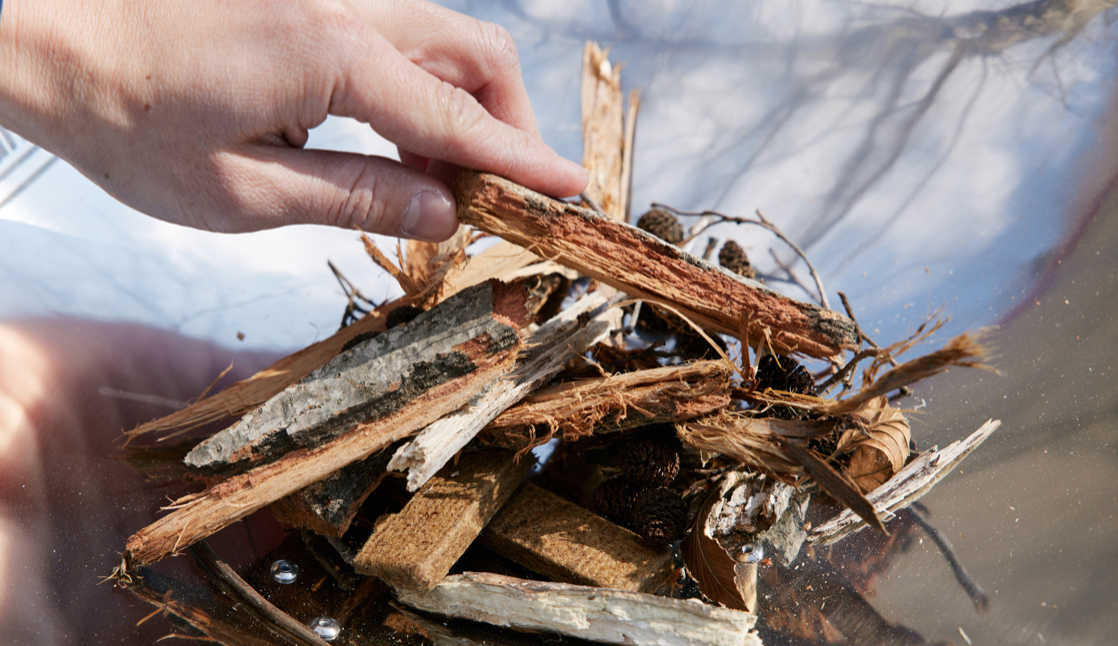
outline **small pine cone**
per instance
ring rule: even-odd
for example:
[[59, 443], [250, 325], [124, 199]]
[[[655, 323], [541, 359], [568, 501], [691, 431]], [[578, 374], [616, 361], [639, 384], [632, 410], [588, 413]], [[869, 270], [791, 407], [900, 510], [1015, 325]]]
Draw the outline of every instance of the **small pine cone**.
[[625, 525], [628, 521], [628, 514], [634, 499], [634, 492], [628, 483], [619, 475], [602, 482], [594, 491], [593, 500], [593, 508], [596, 513], [619, 524]]
[[682, 226], [673, 214], [661, 208], [653, 208], [639, 218], [637, 227], [660, 238], [673, 245], [678, 245], [684, 240], [684, 231]]
[[390, 312], [386, 319], [386, 329], [391, 329], [400, 325], [403, 325], [413, 320], [425, 310], [413, 305], [405, 305], [397, 308]]
[[631, 513], [632, 523], [636, 532], [642, 536], [647, 543], [653, 546], [663, 548], [683, 537], [687, 513], [687, 508], [679, 493], [666, 487], [660, 487], [643, 492], [634, 502]]
[[816, 383], [808, 371], [800, 364], [790, 357], [784, 357], [778, 358], [771, 354], [766, 353], [761, 358], [758, 365], [757, 376], [759, 386], [801, 394], [812, 395], [817, 395]]
[[756, 271], [752, 266], [744, 249], [735, 240], [727, 240], [719, 252], [719, 264], [727, 270], [747, 278], [752, 279], [756, 279]]
[[679, 473], [680, 467], [679, 444], [669, 426], [649, 431], [630, 441], [625, 445], [619, 456], [619, 466], [625, 479], [631, 484], [641, 490], [663, 486], [671, 483]]

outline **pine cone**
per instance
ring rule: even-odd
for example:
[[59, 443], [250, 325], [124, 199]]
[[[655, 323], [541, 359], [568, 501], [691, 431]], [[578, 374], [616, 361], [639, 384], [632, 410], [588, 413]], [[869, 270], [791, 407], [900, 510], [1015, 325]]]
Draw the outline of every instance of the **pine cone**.
[[618, 475], [602, 482], [595, 490], [593, 498], [593, 508], [596, 513], [617, 523], [624, 525], [628, 524], [628, 514], [635, 497], [634, 492], [626, 480]]
[[683, 537], [685, 529], [687, 510], [680, 494], [666, 487], [660, 487], [643, 492], [634, 502], [631, 513], [633, 525], [636, 532], [642, 536], [647, 543], [655, 547], [663, 548]]
[[640, 217], [637, 223], [637, 227], [660, 238], [673, 245], [679, 245], [684, 240], [684, 231], [682, 226], [674, 215], [666, 210], [657, 207], [650, 210]]
[[790, 357], [782, 357], [778, 358], [766, 352], [761, 358], [758, 365], [757, 374], [758, 385], [762, 388], [769, 388], [807, 395], [817, 395], [816, 383], [808, 371], [800, 364]]
[[386, 319], [386, 329], [390, 329], [407, 323], [413, 320], [425, 310], [413, 305], [405, 305], [392, 310], [388, 315]]
[[756, 279], [756, 271], [752, 266], [744, 249], [735, 240], [727, 240], [720, 251], [718, 256], [720, 265], [727, 270], [747, 278], [752, 279]]
[[640, 490], [663, 486], [671, 483], [679, 473], [680, 467], [679, 444], [674, 434], [674, 430], [669, 427], [657, 427], [626, 443], [619, 456], [619, 466], [625, 479], [632, 485]]

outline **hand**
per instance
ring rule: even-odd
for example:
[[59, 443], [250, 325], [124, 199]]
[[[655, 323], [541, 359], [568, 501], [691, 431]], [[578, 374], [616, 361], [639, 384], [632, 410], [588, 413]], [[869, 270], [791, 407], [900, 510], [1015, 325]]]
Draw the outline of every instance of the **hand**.
[[[492, 172], [549, 195], [568, 196], [583, 191], [589, 178], [579, 166], [558, 156], [539, 138], [511, 37], [502, 29], [423, 2], [352, 0], [153, 1], [6, 0], [0, 28], [0, 121], [68, 161], [122, 202], [160, 219], [213, 231], [238, 232], [301, 223], [317, 223], [430, 240], [446, 239], [455, 229], [454, 203], [446, 184], [459, 166]], [[332, 114], [360, 120], [397, 145], [404, 164], [377, 157], [304, 149], [309, 131]]]
[[[102, 580], [117, 564], [129, 535], [157, 519], [159, 507], [197, 487], [147, 482], [120, 459], [122, 431], [174, 411], [168, 404], [197, 397], [233, 361], [233, 368], [217, 388], [247, 376], [278, 358], [274, 353], [234, 351], [146, 326], [67, 319], [0, 321], [0, 644], [154, 644], [170, 630], [163, 620], [136, 624], [153, 609]], [[244, 528], [232, 528], [212, 538], [214, 547], [232, 564], [253, 561]], [[284, 536], [267, 511], [251, 519], [254, 544], [264, 554]], [[185, 559], [168, 559], [161, 572], [191, 582]]]

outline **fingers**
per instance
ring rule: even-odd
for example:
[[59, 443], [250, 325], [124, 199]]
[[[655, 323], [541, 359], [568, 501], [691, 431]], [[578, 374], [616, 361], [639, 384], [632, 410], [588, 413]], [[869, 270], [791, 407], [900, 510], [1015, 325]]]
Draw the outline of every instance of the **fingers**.
[[253, 230], [295, 224], [322, 224], [420, 240], [441, 241], [453, 234], [457, 227], [454, 199], [446, 186], [430, 176], [388, 159], [328, 151], [258, 146], [243, 154], [223, 158], [221, 171], [228, 189], [228, 210], [239, 217], [229, 219], [233, 230]]
[[581, 192], [588, 183], [588, 174], [580, 166], [559, 156], [536, 136], [496, 119], [467, 91], [435, 77], [414, 65], [379, 35], [370, 33], [367, 38], [367, 49], [352, 59], [331, 103], [331, 112], [368, 122], [378, 133], [415, 155], [440, 160], [464, 167], [496, 173], [537, 191], [555, 196], [569, 196]]
[[534, 115], [523, 81], [519, 58], [513, 38], [503, 27], [469, 17], [433, 4], [424, 2], [372, 2], [360, 7], [369, 20], [386, 39], [411, 62], [433, 76], [473, 95], [493, 117], [527, 133], [539, 136]]

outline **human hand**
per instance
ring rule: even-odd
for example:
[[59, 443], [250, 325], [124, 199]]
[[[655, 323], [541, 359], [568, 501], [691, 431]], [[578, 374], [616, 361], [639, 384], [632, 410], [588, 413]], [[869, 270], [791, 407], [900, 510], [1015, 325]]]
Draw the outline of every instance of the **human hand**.
[[[511, 37], [502, 29], [427, 3], [398, 0], [247, 1], [241, 2], [164, 0], [157, 2], [50, 0], [6, 0], [0, 32], [0, 117], [5, 125], [64, 158], [122, 202], [159, 219], [213, 231], [240, 232], [300, 223], [319, 223], [428, 240], [443, 240], [455, 230], [454, 202], [446, 185], [458, 165], [495, 173], [556, 197], [580, 193], [589, 179], [581, 167], [556, 155], [539, 137]], [[403, 164], [377, 157], [304, 149], [309, 131], [332, 114], [362, 121], [398, 146]]]
[[[235, 351], [142, 325], [61, 318], [0, 322], [0, 644], [84, 644], [151, 644], [169, 631], [165, 623], [154, 621], [136, 625], [152, 609], [102, 580], [116, 566], [129, 535], [157, 519], [159, 506], [188, 492], [181, 484], [147, 482], [120, 459], [122, 431], [174, 411], [173, 403], [198, 397], [233, 360], [233, 368], [217, 388], [262, 369], [278, 357], [274, 352]], [[254, 561], [244, 529], [238, 526], [213, 537], [213, 545], [231, 563]], [[283, 537], [279, 527], [266, 511], [251, 519], [253, 541], [263, 554]], [[190, 581], [186, 559], [168, 559], [162, 573]]]

